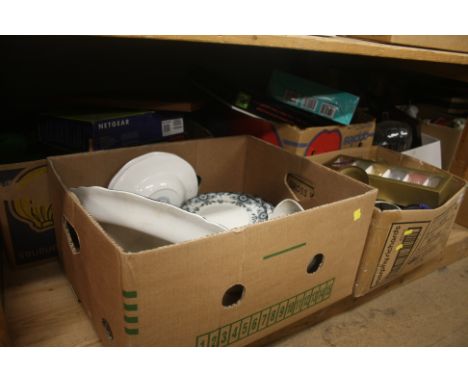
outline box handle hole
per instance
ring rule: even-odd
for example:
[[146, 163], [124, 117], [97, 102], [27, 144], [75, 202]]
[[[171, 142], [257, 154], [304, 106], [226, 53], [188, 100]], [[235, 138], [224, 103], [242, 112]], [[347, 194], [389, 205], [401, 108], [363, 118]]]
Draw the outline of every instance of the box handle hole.
[[229, 288], [225, 293], [222, 300], [222, 305], [226, 307], [228, 307], [232, 306], [236, 304], [241, 300], [244, 295], [245, 291], [245, 287], [244, 286], [240, 284], [236, 284]]
[[65, 231], [67, 238], [68, 243], [71, 249], [74, 254], [79, 254], [80, 250], [80, 241], [77, 233], [73, 226], [64, 218], [64, 225]]
[[307, 273], [312, 274], [316, 272], [323, 264], [324, 259], [324, 255], [320, 253], [314, 256], [310, 262], [307, 267]]
[[105, 319], [103, 317], [102, 321], [101, 321], [104, 328], [105, 333], [106, 337], [110, 340], [113, 340], [113, 335], [109, 322]]

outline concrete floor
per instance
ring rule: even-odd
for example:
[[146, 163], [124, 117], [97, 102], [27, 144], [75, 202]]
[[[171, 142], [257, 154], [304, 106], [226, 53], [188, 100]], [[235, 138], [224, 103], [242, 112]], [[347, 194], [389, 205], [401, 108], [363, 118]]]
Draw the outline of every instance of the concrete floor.
[[354, 309], [333, 317], [314, 326], [276, 342], [274, 346], [468, 346], [468, 257], [440, 269], [422, 278], [395, 289]]

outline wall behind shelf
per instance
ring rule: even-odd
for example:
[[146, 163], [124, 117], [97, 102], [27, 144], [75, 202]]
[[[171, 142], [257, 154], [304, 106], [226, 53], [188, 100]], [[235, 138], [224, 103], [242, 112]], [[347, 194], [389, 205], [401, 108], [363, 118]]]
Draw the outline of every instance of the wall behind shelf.
[[[428, 83], [427, 76], [420, 74], [414, 62], [380, 58], [257, 47], [109, 37], [69, 36], [0, 37], [0, 46], [5, 58], [1, 63], [2, 103], [11, 111], [41, 111], [67, 104], [66, 96], [111, 95], [181, 97], [193, 97], [193, 89], [189, 84], [189, 73], [195, 66], [202, 66], [211, 71], [218, 71], [234, 82], [246, 82], [260, 89], [264, 89], [272, 69], [277, 68], [293, 72], [342, 89], [363, 94], [375, 85], [376, 77], [385, 76], [392, 87], [389, 95], [394, 97], [399, 93], [405, 96], [412, 96], [420, 90], [421, 85]], [[454, 82], [441, 79], [431, 78], [429, 82], [438, 86], [453, 86]], [[438, 64], [438, 68], [450, 68], [449, 64]], [[457, 87], [466, 88], [463, 83]]]

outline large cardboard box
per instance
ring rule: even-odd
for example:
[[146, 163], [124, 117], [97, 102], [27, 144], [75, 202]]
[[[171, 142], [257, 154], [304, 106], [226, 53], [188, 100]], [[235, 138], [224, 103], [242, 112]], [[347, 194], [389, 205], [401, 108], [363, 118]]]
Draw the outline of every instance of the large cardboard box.
[[[312, 162], [252, 137], [239, 136], [228, 138], [197, 140], [152, 145], [49, 158], [50, 180], [58, 244], [66, 273], [104, 345], [214, 346], [246, 345], [351, 294], [376, 198], [376, 190]], [[308, 208], [303, 212], [190, 241], [131, 253], [125, 252], [83, 208], [68, 188], [79, 186], [106, 186], [115, 173], [129, 160], [150, 151], [172, 152], [190, 162], [201, 179], [200, 192], [237, 191], [259, 196], [274, 204], [287, 197], [294, 197]], [[233, 296], [241, 300], [230, 306], [223, 306], [223, 301]]]
[[57, 255], [51, 202], [49, 195], [47, 173], [48, 169], [46, 160], [0, 165], [0, 218], [2, 238], [10, 264], [18, 266], [52, 258]]
[[[406, 273], [443, 254], [443, 249], [447, 241], [465, 192], [465, 182], [454, 175], [449, 185], [450, 189], [449, 196], [445, 203], [437, 208], [424, 210], [402, 210], [382, 211], [375, 208], [355, 286], [354, 295], [361, 296], [376, 288], [385, 284]], [[324, 154], [310, 158], [315, 162], [326, 163], [341, 154], [372, 160], [377, 160], [396, 165], [429, 171], [443, 171], [428, 164], [402, 154], [375, 146], [370, 148], [352, 148]]]

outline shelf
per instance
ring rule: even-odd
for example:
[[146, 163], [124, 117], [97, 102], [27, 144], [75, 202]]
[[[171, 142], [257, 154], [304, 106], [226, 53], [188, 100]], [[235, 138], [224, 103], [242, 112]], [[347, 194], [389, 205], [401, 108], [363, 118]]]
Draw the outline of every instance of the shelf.
[[290, 49], [364, 56], [398, 59], [462, 65], [468, 65], [468, 54], [462, 53], [403, 46], [374, 42], [360, 40], [348, 37], [328, 36], [317, 36], [259, 35], [228, 36], [224, 35], [180, 35], [176, 36], [168, 35], [155, 35], [151, 36], [147, 35], [143, 36], [118, 36], [127, 38], [148, 39], [180, 41], [190, 42], [224, 44]]
[[[413, 345], [426, 346], [425, 338], [432, 338], [434, 328], [421, 318], [426, 314], [432, 315], [433, 322], [443, 322], [444, 332], [449, 336], [461, 328], [459, 311], [463, 311], [464, 327], [468, 325], [468, 307], [465, 302], [465, 292], [468, 287], [468, 258], [463, 258], [468, 256], [468, 229], [461, 226], [455, 226], [449, 239], [443, 258], [434, 261], [402, 277], [391, 284], [359, 299], [350, 297], [336, 303], [262, 340], [259, 344], [271, 344], [281, 339], [276, 345], [300, 345], [318, 346], [326, 344], [316, 338], [317, 331], [309, 327], [323, 321], [323, 330], [327, 330], [327, 319], [343, 319], [339, 314], [345, 313], [353, 323], [356, 316], [368, 314], [369, 306], [365, 304], [371, 301], [385, 311], [392, 313], [394, 298], [389, 291], [398, 287], [398, 301], [404, 305], [404, 316], [388, 314], [385, 320], [403, 320], [406, 324], [398, 326], [396, 321], [392, 322], [401, 332], [401, 345], [411, 337], [416, 326], [419, 333], [427, 331], [412, 341], [420, 341]], [[99, 346], [100, 342], [82, 307], [78, 302], [71, 287], [57, 262], [52, 261], [47, 263], [24, 269], [8, 272], [7, 277], [8, 287], [6, 293], [6, 313], [11, 339], [16, 346]], [[449, 297], [452, 292], [454, 298], [444, 301], [440, 298], [437, 318], [431, 313], [435, 310], [423, 297], [410, 303], [404, 301], [415, 295], [428, 294], [435, 298], [434, 291], [434, 280], [422, 278], [435, 270], [456, 262], [441, 276], [443, 284], [439, 291]], [[342, 344], [358, 346], [377, 343], [381, 331], [378, 325], [355, 337], [355, 343], [350, 343], [349, 335]], [[458, 314], [453, 319], [447, 315], [456, 308]], [[418, 284], [408, 282], [416, 279], [420, 279]], [[468, 332], [466, 336], [464, 345], [468, 345]], [[335, 339], [335, 344], [340, 345], [339, 340]], [[420, 326], [426, 322], [426, 328]], [[439, 314], [444, 314], [443, 320]], [[384, 337], [382, 345], [386, 344]], [[417, 288], [416, 293], [413, 286]]]

